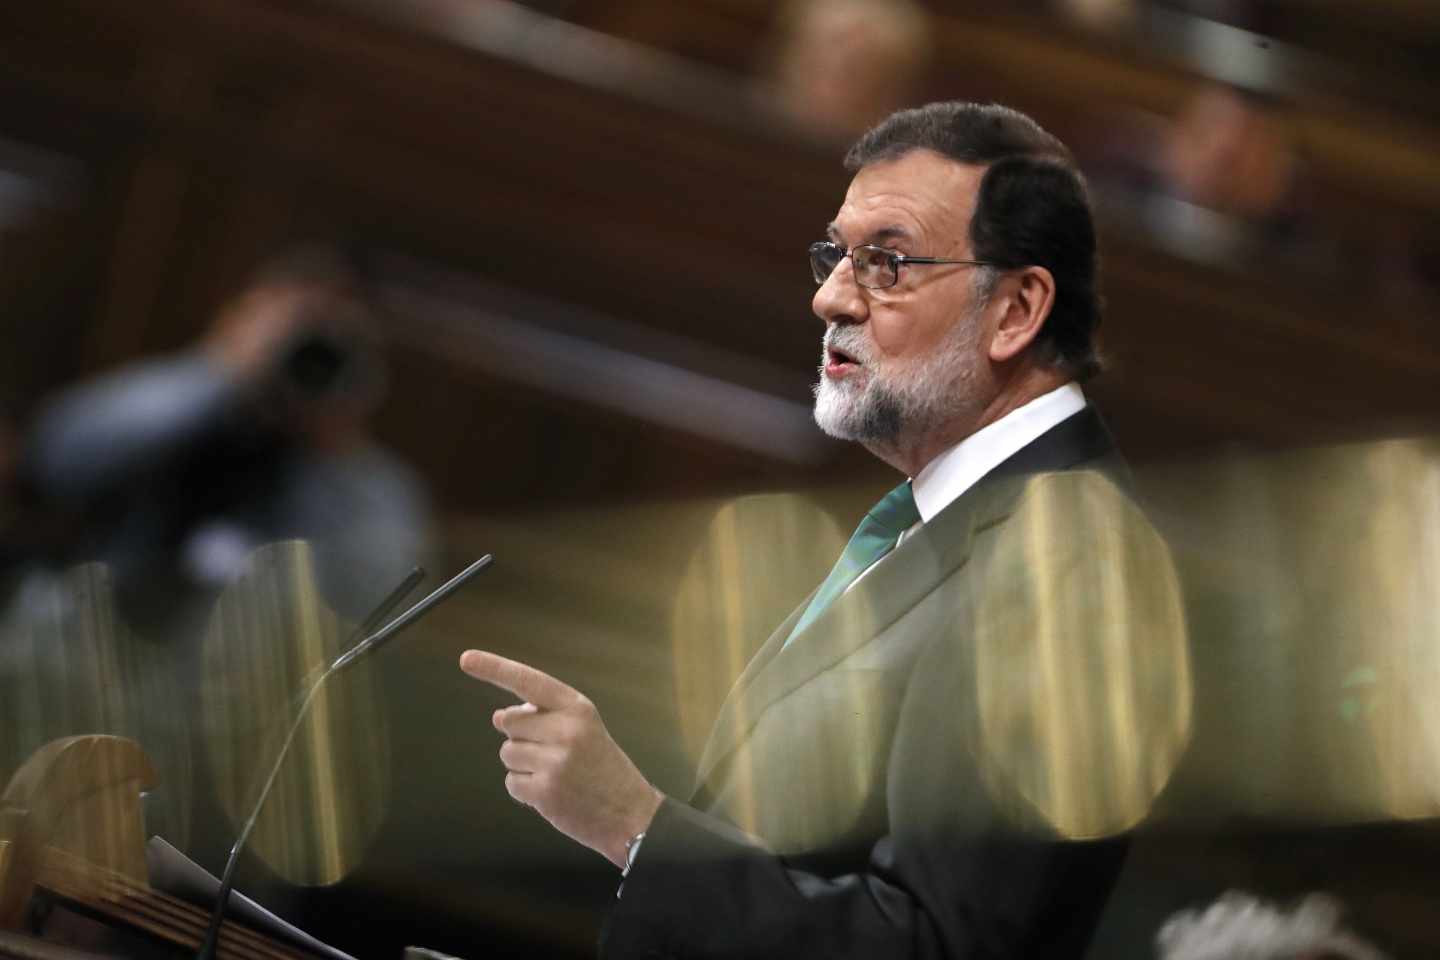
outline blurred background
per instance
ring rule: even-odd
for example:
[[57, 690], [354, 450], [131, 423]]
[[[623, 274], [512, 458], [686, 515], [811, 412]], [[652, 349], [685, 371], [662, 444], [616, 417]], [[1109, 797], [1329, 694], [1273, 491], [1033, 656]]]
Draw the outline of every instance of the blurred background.
[[523, 659], [590, 693], [614, 734], [661, 789], [684, 796], [711, 718], [747, 657], [828, 569], [859, 515], [894, 479], [863, 451], [824, 439], [808, 412], [820, 333], [805, 256], [845, 194], [844, 146], [890, 109], [937, 99], [995, 99], [1027, 112], [1072, 147], [1089, 179], [1102, 230], [1108, 372], [1086, 390], [1105, 414], [1172, 549], [1185, 594], [1194, 694], [1190, 752], [1154, 808], [1093, 955], [1146, 957], [1163, 918], [1236, 887], [1281, 900], [1324, 889], [1346, 901], [1357, 928], [1399, 958], [1439, 956], [1440, 676], [1440, 403], [1440, 7], [1417, 0], [1028, 0], [1010, 5], [889, 0], [531, 0], [48, 0], [0, 9], [0, 781], [53, 738], [89, 732], [134, 737], [157, 769], [145, 824], [217, 873], [295, 692], [416, 561], [437, 581], [487, 551], [496, 567], [323, 700], [241, 867], [239, 888], [358, 957], [393, 957], [413, 943], [460, 955], [588, 956], [616, 878], [608, 862], [567, 842], [505, 796], [488, 715], [506, 700], [459, 675], [458, 652], [477, 645]]

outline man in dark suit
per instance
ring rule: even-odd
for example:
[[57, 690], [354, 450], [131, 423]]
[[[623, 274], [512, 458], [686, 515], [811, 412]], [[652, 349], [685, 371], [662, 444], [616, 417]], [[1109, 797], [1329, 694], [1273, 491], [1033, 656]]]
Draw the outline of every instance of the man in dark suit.
[[846, 157], [855, 177], [825, 241], [811, 246], [815, 312], [826, 325], [815, 418], [826, 433], [857, 441], [908, 478], [868, 514], [829, 577], [773, 634], [730, 692], [706, 748], [689, 805], [656, 792], [613, 741], [584, 695], [527, 666], [475, 650], [461, 657], [466, 672], [512, 691], [526, 702], [496, 711], [508, 791], [568, 835], [609, 857], [627, 876], [600, 946], [605, 956], [1065, 957], [1082, 954], [1123, 857], [1125, 831], [1141, 819], [1172, 769], [1188, 733], [1189, 689], [1180, 601], [1166, 548], [1122, 491], [1124, 470], [1078, 383], [1099, 369], [1092, 338], [1099, 319], [1094, 231], [1083, 186], [1065, 147], [1024, 116], [1002, 107], [950, 102], [898, 113], [864, 136]]

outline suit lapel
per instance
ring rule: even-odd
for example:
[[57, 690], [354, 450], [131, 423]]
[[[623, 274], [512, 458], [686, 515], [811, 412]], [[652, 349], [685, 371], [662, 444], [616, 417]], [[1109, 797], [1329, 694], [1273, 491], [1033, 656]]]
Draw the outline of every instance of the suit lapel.
[[973, 531], [997, 519], [1019, 486], [1013, 483], [978, 486], [910, 536], [845, 593], [788, 646], [783, 643], [808, 602], [802, 604], [774, 632], [741, 675], [724, 702], [700, 762], [696, 784], [706, 781], [719, 763], [735, 749], [770, 705], [831, 667], [880, 634], [913, 607], [968, 558]]
[[1098, 460], [1107, 470], [1124, 471], [1122, 462], [1104, 463], [1114, 450], [1108, 431], [1093, 408], [1087, 407], [1013, 455], [911, 536], [840, 597], [787, 647], [784, 641], [810, 601], [808, 596], [773, 633], [738, 678], [721, 708], [699, 764], [696, 785], [704, 785], [722, 761], [737, 748], [769, 706], [869, 642], [916, 605], [969, 557], [974, 533], [1007, 515], [1030, 473], [1075, 468]]

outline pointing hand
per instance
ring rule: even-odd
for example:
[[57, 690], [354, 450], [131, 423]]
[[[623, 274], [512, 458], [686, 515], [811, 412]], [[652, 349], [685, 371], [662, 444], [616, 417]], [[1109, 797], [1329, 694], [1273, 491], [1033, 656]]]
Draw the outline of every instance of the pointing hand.
[[467, 650], [460, 658], [461, 669], [469, 675], [515, 694], [525, 702], [494, 711], [493, 726], [507, 737], [500, 749], [500, 758], [506, 769], [505, 786], [512, 797], [536, 810], [558, 830], [624, 868], [627, 841], [647, 829], [663, 799], [610, 736], [591, 700], [557, 679], [526, 665], [485, 651]]

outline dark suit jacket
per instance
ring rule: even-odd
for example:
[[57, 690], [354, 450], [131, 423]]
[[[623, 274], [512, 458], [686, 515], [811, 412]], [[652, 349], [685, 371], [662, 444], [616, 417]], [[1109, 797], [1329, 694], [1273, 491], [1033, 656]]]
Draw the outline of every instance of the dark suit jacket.
[[1124, 857], [1123, 835], [1162, 785], [1185, 734], [1134, 729], [1167, 697], [1167, 658], [1184, 655], [1178, 596], [1164, 545], [1109, 478], [1125, 472], [1097, 415], [1087, 409], [1045, 433], [910, 536], [783, 650], [804, 603], [782, 623], [739, 678], [722, 708], [702, 758], [691, 804], [663, 803], [600, 940], [603, 957], [1079, 957]]

